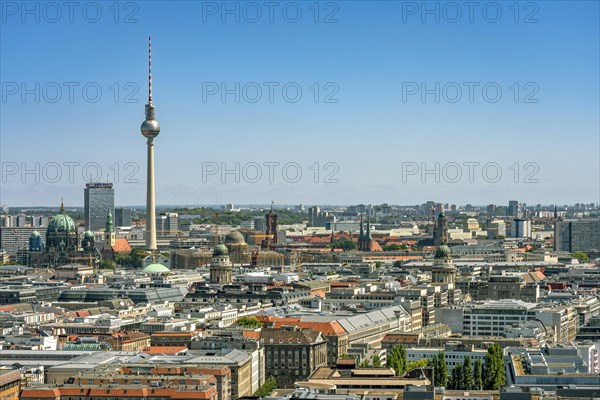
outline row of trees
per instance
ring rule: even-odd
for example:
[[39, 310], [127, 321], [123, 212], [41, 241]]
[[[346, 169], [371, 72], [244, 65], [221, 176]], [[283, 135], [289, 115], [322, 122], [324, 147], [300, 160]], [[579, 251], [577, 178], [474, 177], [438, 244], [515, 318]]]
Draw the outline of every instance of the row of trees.
[[476, 360], [474, 366], [472, 366], [471, 357], [466, 357], [462, 365], [456, 365], [453, 369], [451, 374], [447, 381], [446, 386], [448, 389], [461, 390], [483, 390], [483, 370], [481, 360]]
[[425, 359], [413, 362], [407, 363], [406, 356], [406, 350], [402, 344], [393, 347], [388, 356], [387, 361], [387, 366], [393, 368], [397, 376], [403, 376], [406, 372], [416, 368], [425, 367], [429, 367], [433, 368], [435, 385], [445, 387], [456, 390], [497, 390], [505, 384], [506, 380], [506, 375], [502, 349], [498, 344], [494, 344], [489, 347], [483, 363], [477, 359], [474, 364], [469, 356], [465, 358], [462, 365], [456, 365], [449, 374], [445, 358], [445, 354], [441, 351], [430, 360]]

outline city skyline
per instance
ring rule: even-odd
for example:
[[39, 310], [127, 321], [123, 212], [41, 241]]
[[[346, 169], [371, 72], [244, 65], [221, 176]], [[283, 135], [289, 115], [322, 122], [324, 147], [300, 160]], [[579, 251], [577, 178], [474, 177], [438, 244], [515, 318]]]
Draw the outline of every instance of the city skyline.
[[[337, 9], [321, 6], [317, 24], [307, 7], [296, 24], [289, 17], [253, 23], [242, 13], [238, 21], [195, 3], [173, 12], [154, 2], [139, 4], [136, 12], [122, 9], [116, 24], [112, 10], [106, 9], [97, 25], [81, 18], [73, 23], [24, 20], [6, 14], [2, 27], [2, 116], [1, 120], [2, 204], [52, 205], [64, 197], [67, 204], [80, 204], [80, 189], [89, 177], [115, 182], [116, 204], [143, 204], [145, 185], [143, 152], [139, 150], [138, 115], [144, 100], [145, 53], [140, 48], [150, 32], [155, 40], [155, 86], [162, 123], [169, 128], [156, 152], [156, 204], [259, 203], [273, 199], [278, 203], [363, 203], [417, 203], [423, 199], [445, 197], [455, 203], [504, 203], [515, 197], [532, 204], [542, 199], [552, 204], [599, 201], [597, 2], [541, 3], [536, 13], [521, 8], [518, 16], [507, 6], [496, 23], [476, 12], [473, 23], [463, 20], [453, 23], [443, 12], [439, 18], [408, 12], [404, 4], [377, 3], [379, 7], [366, 7], [363, 2], [336, 3]], [[291, 92], [268, 101], [269, 82], [278, 87], [301, 88], [304, 97], [295, 103]], [[502, 89], [503, 97], [497, 102], [478, 91], [485, 86]], [[166, 29], [172, 17], [197, 22]], [[7, 39], [17, 34], [32, 51], [20, 53], [20, 44]], [[74, 91], [72, 102], [68, 97], [68, 82], [90, 92]], [[272, 183], [267, 174], [272, 163], [278, 163]], [[62, 96], [53, 103], [55, 83], [62, 89]], [[466, 97], [472, 87], [479, 88], [472, 102]], [[100, 88], [102, 96], [94, 103], [93, 89]], [[252, 103], [257, 90], [261, 90], [264, 98]], [[43, 69], [38, 68], [38, 56], [46, 61]], [[453, 103], [458, 89], [464, 96]], [[255, 183], [257, 164], [262, 176]], [[137, 22], [124, 22], [131, 13]], [[468, 175], [477, 162], [472, 180]]]

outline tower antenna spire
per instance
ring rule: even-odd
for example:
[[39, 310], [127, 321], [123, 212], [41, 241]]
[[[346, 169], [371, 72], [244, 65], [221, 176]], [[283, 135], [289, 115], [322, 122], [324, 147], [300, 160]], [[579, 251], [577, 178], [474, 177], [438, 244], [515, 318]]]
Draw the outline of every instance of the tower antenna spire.
[[152, 104], [152, 51], [151, 36], [149, 36], [148, 41], [148, 104]]

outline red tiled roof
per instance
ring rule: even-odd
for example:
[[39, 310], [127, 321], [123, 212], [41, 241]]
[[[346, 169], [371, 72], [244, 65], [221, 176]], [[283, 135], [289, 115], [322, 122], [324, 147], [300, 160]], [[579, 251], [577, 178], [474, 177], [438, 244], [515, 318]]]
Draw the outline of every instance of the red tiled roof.
[[78, 317], [86, 317], [90, 316], [90, 312], [87, 310], [79, 310], [81, 311], [76, 311], [75, 314]]
[[55, 399], [60, 397], [60, 393], [59, 389], [24, 389], [21, 393], [20, 398], [53, 398]]
[[252, 331], [244, 330], [242, 334], [244, 337], [252, 339], [260, 339], [260, 332], [258, 331]]
[[278, 318], [270, 316], [257, 316], [258, 319], [265, 324], [272, 324], [276, 328], [286, 325], [294, 325], [306, 329], [310, 329], [322, 332], [326, 336], [337, 336], [346, 334], [345, 330], [337, 321], [323, 322], [300, 321], [300, 318]]
[[164, 332], [158, 332], [152, 333], [152, 336], [155, 337], [169, 336], [172, 337], [193, 337], [195, 333], [191, 332], [172, 332], [166, 331]]
[[187, 350], [187, 346], [150, 346], [150, 348], [144, 350], [143, 352], [149, 354], [176, 354], [181, 352]]
[[126, 238], [117, 238], [115, 241], [114, 245], [112, 246], [112, 250], [117, 253], [122, 252], [129, 252], [133, 249], [132, 248]]

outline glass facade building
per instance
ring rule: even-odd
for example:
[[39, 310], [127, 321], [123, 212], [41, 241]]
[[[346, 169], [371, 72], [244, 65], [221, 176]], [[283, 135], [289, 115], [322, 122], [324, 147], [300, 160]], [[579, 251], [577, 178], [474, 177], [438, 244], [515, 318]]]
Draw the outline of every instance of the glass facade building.
[[114, 191], [112, 183], [99, 183], [87, 183], [84, 192], [84, 216], [86, 229], [93, 230], [102, 230], [105, 228], [107, 217], [109, 210], [113, 215], [115, 214], [114, 203]]

